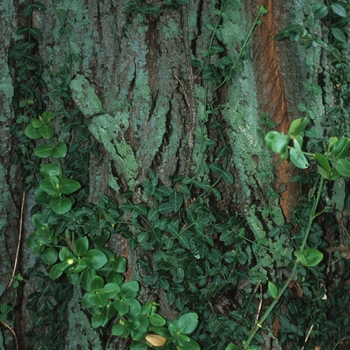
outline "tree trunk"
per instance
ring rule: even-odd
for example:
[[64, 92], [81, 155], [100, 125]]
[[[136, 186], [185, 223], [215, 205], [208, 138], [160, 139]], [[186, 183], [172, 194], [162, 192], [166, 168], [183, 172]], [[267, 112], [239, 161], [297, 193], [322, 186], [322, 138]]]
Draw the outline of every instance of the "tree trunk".
[[[287, 132], [291, 121], [301, 116], [296, 104], [304, 102], [305, 90], [302, 81], [311, 70], [304, 65], [305, 60], [315, 58], [305, 51], [299, 52], [298, 45], [272, 41], [274, 36], [286, 25], [303, 17], [308, 1], [241, 0], [230, 4], [220, 24], [221, 36], [219, 41], [228, 56], [237, 57], [258, 13], [258, 5], [263, 5], [270, 12], [260, 19], [263, 23], [255, 28], [246, 50], [246, 58], [239, 63], [233, 77], [215, 91], [208, 89], [199, 69], [191, 67], [190, 60], [195, 59], [203, 60], [212, 34], [209, 29], [215, 22], [221, 2], [216, 0], [192, 0], [188, 6], [165, 6], [161, 0], [150, 1], [161, 9], [157, 16], [151, 13], [124, 13], [126, 1], [116, 0], [41, 0], [46, 10], [34, 10], [31, 25], [41, 31], [43, 37], [39, 40], [37, 53], [45, 63], [43, 77], [48, 86], [40, 92], [51, 98], [46, 108], [56, 111], [78, 107], [86, 119], [92, 137], [90, 142], [98, 141], [100, 154], [90, 155], [88, 183], [82, 184], [90, 190], [89, 201], [96, 204], [99, 192], [111, 196], [119, 203], [123, 202], [122, 194], [132, 189], [134, 203], [146, 202], [141, 193], [141, 184], [148, 179], [148, 169], [152, 169], [163, 186], [172, 187], [174, 175], [183, 175], [203, 181], [210, 177], [207, 164], [215, 161], [215, 150], [226, 143], [232, 151], [227, 167], [235, 176], [235, 184], [218, 185], [223, 198], [210, 204], [230, 216], [238, 215], [246, 221], [253, 240], [265, 240], [265, 245], [273, 251], [276, 244], [267, 234], [272, 228], [290, 221], [291, 213], [299, 199], [299, 185], [290, 181], [296, 173], [295, 167], [288, 162], [281, 164], [264, 145], [261, 111], [271, 116], [279, 131]], [[10, 292], [5, 292], [6, 284], [10, 281], [15, 259], [20, 221], [21, 192], [18, 166], [14, 159], [16, 141], [9, 130], [15, 119], [11, 104], [13, 84], [7, 62], [9, 46], [17, 39], [11, 30], [14, 22], [18, 27], [27, 21], [23, 16], [24, 3], [3, 4], [0, 14], [1, 46], [5, 50], [0, 54], [1, 83], [0, 87], [2, 135], [1, 156], [1, 237], [0, 251], [3, 277], [0, 286], [1, 302], [11, 302]], [[69, 326], [65, 337], [66, 349], [127, 349], [129, 345], [93, 329], [79, 302], [81, 291], [75, 286], [69, 302], [66, 322]], [[25, 280], [16, 316], [11, 325], [19, 336], [22, 350], [28, 348], [29, 339], [24, 335], [32, 328], [31, 313], [25, 309], [29, 294], [35, 290], [37, 279]], [[274, 261], [274, 253], [258, 250], [254, 254], [255, 265], [239, 287], [251, 292], [257, 284], [276, 274], [270, 268]], [[140, 249], [131, 249], [124, 238], [115, 234], [109, 243], [109, 248], [118, 255], [124, 255], [128, 260], [129, 269], [127, 278], [141, 281], [144, 273], [138, 263], [146, 254]], [[26, 198], [19, 270], [26, 278], [35, 258], [23, 242], [33, 230], [30, 220], [30, 209], [33, 205], [33, 193], [29, 192]], [[155, 298], [161, 302], [162, 315], [173, 320], [178, 312], [167, 304], [164, 293], [143, 285], [143, 300]], [[71, 91], [73, 98], [63, 109], [63, 101], [54, 94], [58, 89], [53, 82], [53, 78]], [[10, 333], [1, 327], [0, 348], [15, 349]], [[54, 76], [68, 60], [67, 55], [82, 58], [73, 60], [67, 78]], [[68, 140], [70, 135], [64, 134], [67, 121], [63, 116], [56, 121], [56, 128], [62, 131], [62, 139]], [[212, 128], [215, 119], [225, 125], [222, 140], [218, 131]], [[321, 97], [315, 97], [314, 109], [320, 111], [324, 109]], [[219, 143], [216, 149], [206, 147], [210, 138]], [[292, 251], [284, 246], [287, 256], [292, 257]], [[314, 124], [319, 125], [323, 122], [318, 115]], [[272, 192], [278, 192], [280, 197], [268, 197]], [[209, 106], [218, 113], [207, 113]], [[279, 239], [289, 239], [284, 233]], [[268, 338], [272, 342], [274, 338], [271, 332]], [[316, 58], [321, 61], [318, 50]]]

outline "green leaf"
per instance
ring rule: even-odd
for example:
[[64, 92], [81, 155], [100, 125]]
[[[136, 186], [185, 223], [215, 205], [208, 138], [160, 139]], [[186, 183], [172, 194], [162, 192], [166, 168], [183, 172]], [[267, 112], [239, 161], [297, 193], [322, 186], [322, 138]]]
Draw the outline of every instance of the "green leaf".
[[162, 215], [166, 215], [172, 212], [173, 210], [173, 206], [168, 202], [163, 202], [165, 203], [161, 203], [159, 207], [158, 212]]
[[323, 155], [318, 153], [315, 153], [314, 156], [314, 160], [316, 161], [318, 168], [319, 171], [321, 175], [322, 176], [327, 179], [330, 179], [332, 169], [331, 168], [327, 158]]
[[25, 134], [28, 138], [33, 139], [37, 139], [41, 138], [41, 135], [39, 129], [35, 128], [34, 128], [32, 124], [28, 124], [30, 125], [27, 125], [24, 131]]
[[308, 162], [305, 157], [300, 147], [300, 145], [296, 138], [295, 140], [294, 138], [293, 143], [294, 147], [290, 149], [290, 159], [295, 166], [301, 169], [306, 169], [308, 166]]
[[140, 204], [136, 204], [135, 206], [134, 204], [133, 210], [137, 213], [141, 215], [147, 215], [147, 209], [145, 205]]
[[130, 301], [116, 299], [113, 303], [113, 305], [115, 308], [120, 314], [120, 315], [124, 315], [128, 313], [129, 311], [130, 305], [131, 305]]
[[59, 196], [57, 197], [52, 197], [50, 200], [49, 207], [50, 205], [51, 210], [55, 212], [57, 214], [64, 214], [68, 212], [71, 208], [72, 207], [72, 203], [70, 199], [64, 196]]
[[149, 319], [152, 326], [155, 326], [160, 327], [165, 325], [166, 324], [166, 320], [161, 316], [158, 314], [153, 314], [149, 316]]
[[55, 117], [55, 113], [53, 111], [47, 110], [42, 113], [41, 118], [45, 124], [47, 124], [51, 122]]
[[102, 277], [98, 276], [96, 276], [92, 278], [91, 283], [91, 291], [94, 291], [102, 289], [104, 285], [104, 281]]
[[87, 269], [81, 273], [80, 279], [82, 287], [85, 291], [90, 292], [92, 291], [92, 288], [91, 283], [93, 279], [96, 275], [96, 271], [93, 269], [87, 268], [89, 269]]
[[115, 336], [126, 337], [128, 336], [130, 332], [126, 330], [125, 326], [119, 323], [112, 327], [112, 334]]
[[139, 286], [137, 282], [135, 281], [130, 281], [125, 283], [121, 286], [121, 290], [120, 294], [123, 299], [129, 301], [135, 299], [137, 295], [139, 290]]
[[201, 349], [200, 346], [194, 339], [190, 338], [189, 337], [189, 341], [182, 345], [180, 345], [176, 348], [179, 350], [199, 350]]
[[118, 293], [120, 293], [120, 288], [118, 284], [116, 283], [108, 283], [102, 288], [106, 291], [108, 298], [113, 299], [111, 298], [116, 298]]
[[60, 176], [61, 174], [61, 172], [57, 165], [49, 163], [50, 164], [45, 164], [40, 167], [40, 171], [44, 178], [47, 178], [51, 176]]
[[74, 241], [74, 249], [75, 253], [78, 257], [82, 257], [87, 251], [89, 247], [89, 241], [87, 237], [85, 235], [84, 237], [80, 237]]
[[323, 254], [318, 250], [314, 248], [310, 248], [303, 251], [304, 252], [299, 251], [295, 251], [294, 254], [296, 256], [303, 266], [308, 267], [312, 267], [317, 265], [323, 258]]
[[318, 250], [314, 248], [310, 248], [305, 250], [304, 249], [303, 253], [308, 263], [309, 268], [310, 267], [315, 266], [320, 262], [321, 262], [323, 258], [323, 253]]
[[240, 350], [239, 347], [232, 343], [231, 343], [224, 349], [227, 350]]
[[50, 275], [51, 279], [55, 280], [56, 279], [60, 277], [63, 273], [65, 271], [61, 268], [60, 264], [57, 264], [53, 266], [50, 270]]
[[25, 18], [31, 15], [33, 10], [33, 7], [31, 3], [29, 3], [25, 8], [23, 13], [23, 17]]
[[42, 39], [42, 34], [40, 30], [36, 28], [32, 27], [31, 28], [27, 28], [29, 29], [29, 33], [33, 36], [38, 39]]
[[130, 349], [131, 350], [146, 350], [148, 349], [148, 345], [145, 343], [139, 342], [135, 342], [135, 341], [131, 344]]
[[276, 299], [278, 295], [278, 291], [277, 287], [273, 282], [269, 281], [268, 282], [268, 289], [271, 296], [275, 299]]
[[85, 254], [83, 259], [85, 260], [87, 267], [97, 270], [104, 266], [107, 262], [107, 258], [105, 254], [101, 251], [98, 249], [91, 249]]
[[53, 148], [49, 145], [45, 144], [46, 145], [41, 145], [35, 148], [34, 152], [38, 157], [43, 158], [47, 158], [51, 156]]
[[172, 208], [174, 212], [178, 212], [180, 209], [183, 203], [183, 196], [180, 192], [174, 191], [170, 194], [169, 198], [169, 202], [172, 207]]
[[299, 118], [291, 122], [291, 124], [288, 133], [289, 136], [296, 136], [302, 133], [305, 129], [307, 125], [308, 121], [306, 118], [300, 119], [302, 118]]
[[67, 147], [65, 143], [63, 142], [59, 142], [52, 150], [52, 156], [57, 159], [62, 158], [64, 158], [67, 154]]
[[59, 188], [60, 192], [64, 194], [70, 194], [78, 190], [81, 186], [79, 182], [78, 181], [69, 179], [63, 178], [60, 183]]
[[341, 159], [337, 161], [336, 165], [336, 169], [341, 175], [346, 177], [350, 177], [350, 161], [349, 161], [345, 159]]
[[338, 3], [332, 3], [330, 7], [331, 7], [331, 8], [338, 16], [343, 17], [347, 17], [347, 13], [343, 6]]
[[57, 262], [58, 257], [58, 253], [56, 249], [52, 247], [48, 247], [50, 248], [46, 248], [41, 255], [40, 255], [44, 263], [48, 265], [52, 265]]
[[59, 181], [57, 177], [53, 176], [52, 175], [49, 179], [45, 179], [41, 180], [39, 184], [39, 188], [40, 188], [46, 192], [48, 194], [52, 196], [53, 195], [57, 195], [60, 193], [59, 190]]
[[153, 208], [150, 209], [148, 213], [148, 220], [152, 222], [155, 221], [157, 221], [159, 218], [159, 214], [158, 209], [157, 209], [153, 207]]
[[34, 254], [38, 255], [42, 253], [44, 251], [45, 247], [45, 245], [44, 245], [38, 241], [38, 238], [35, 233], [31, 233], [26, 240], [26, 243], [28, 247], [32, 250]]
[[315, 20], [323, 18], [327, 16], [329, 11], [327, 6], [323, 4], [318, 4], [320, 5], [314, 12], [314, 18]]
[[215, 173], [221, 174], [223, 170], [223, 168], [221, 164], [217, 163], [213, 163], [209, 165], [210, 169]]
[[182, 334], [189, 334], [193, 332], [196, 328], [198, 324], [198, 315], [195, 313], [191, 312], [181, 316], [177, 324], [177, 331]]
[[338, 140], [337, 141], [333, 146], [332, 151], [332, 152], [336, 158], [338, 158], [342, 159], [347, 157], [350, 147], [350, 138], [342, 138]]
[[227, 170], [222, 173], [222, 177], [225, 182], [230, 185], [234, 184], [234, 175], [228, 170]]
[[113, 261], [112, 267], [115, 272], [122, 273], [126, 272], [127, 266], [127, 259], [125, 257], [119, 256]]
[[347, 41], [345, 36], [343, 32], [340, 28], [332, 27], [331, 30], [332, 35], [339, 41], [343, 43], [346, 43]]
[[276, 131], [270, 131], [265, 137], [265, 141], [269, 149], [276, 153], [283, 154], [287, 152], [287, 147], [289, 143], [290, 139], [289, 139], [288, 135], [283, 134]]
[[54, 136], [55, 132], [55, 129], [50, 125], [44, 125], [40, 127], [39, 130], [40, 135], [46, 139], [50, 139]]

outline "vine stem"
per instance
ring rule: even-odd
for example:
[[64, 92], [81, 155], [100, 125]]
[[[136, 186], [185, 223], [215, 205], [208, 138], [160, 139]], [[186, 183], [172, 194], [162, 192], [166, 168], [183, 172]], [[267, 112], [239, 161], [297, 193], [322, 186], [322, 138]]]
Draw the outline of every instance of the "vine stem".
[[[279, 292], [277, 296], [265, 312], [255, 327], [252, 331], [244, 345], [243, 350], [248, 350], [251, 342], [254, 338], [259, 329], [262, 328], [262, 325], [265, 321], [276, 305], [279, 301], [279, 300], [283, 295], [290, 283], [293, 279], [300, 263], [298, 258], [294, 263], [293, 267], [289, 276], [287, 280], [284, 284], [282, 288]], [[305, 235], [302, 242], [300, 249], [301, 253], [303, 251], [306, 245], [313, 221], [317, 216], [316, 212], [320, 199], [324, 184], [324, 178], [320, 176], [318, 187], [318, 191], [314, 200], [308, 223], [305, 231]]]

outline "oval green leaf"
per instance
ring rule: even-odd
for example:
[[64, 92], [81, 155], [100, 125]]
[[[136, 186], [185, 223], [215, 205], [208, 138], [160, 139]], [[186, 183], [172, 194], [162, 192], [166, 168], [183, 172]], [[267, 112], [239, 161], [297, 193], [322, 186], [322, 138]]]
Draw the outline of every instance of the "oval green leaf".
[[350, 139], [348, 138], [341, 138], [335, 143], [332, 149], [332, 152], [336, 158], [341, 159], [343, 159], [347, 157], [349, 149], [350, 149]]
[[61, 142], [60, 141], [52, 150], [52, 156], [57, 159], [65, 157], [67, 154], [67, 147], [65, 143]]
[[349, 161], [345, 159], [340, 159], [336, 164], [336, 169], [341, 175], [346, 177], [350, 177], [350, 161]]
[[71, 208], [72, 207], [72, 203], [70, 199], [64, 196], [60, 196], [56, 197], [52, 197], [50, 201], [49, 205], [52, 211], [53, 211], [57, 214], [64, 214], [68, 212]]
[[35, 128], [34, 128], [32, 124], [28, 124], [30, 125], [27, 125], [24, 131], [25, 134], [28, 138], [33, 139], [37, 139], [41, 138], [41, 133], [40, 135], [39, 129]]
[[61, 174], [59, 167], [57, 165], [49, 163], [50, 164], [45, 164], [40, 167], [40, 171], [42, 175], [46, 178], [52, 176], [60, 176]]
[[44, 125], [39, 128], [40, 135], [44, 138], [46, 139], [50, 139], [54, 136], [55, 132], [55, 129], [50, 125]]
[[89, 241], [87, 237], [86, 236], [84, 237], [80, 237], [74, 241], [74, 249], [75, 253], [78, 257], [82, 257], [87, 251], [89, 247]]
[[101, 251], [98, 249], [91, 249], [84, 255], [84, 259], [86, 263], [87, 267], [97, 270], [102, 267], [107, 263], [107, 258], [105, 254]]
[[192, 312], [182, 315], [178, 321], [177, 327], [177, 331], [182, 334], [189, 334], [193, 332], [196, 328], [198, 324], [198, 315], [195, 313], [191, 313]]
[[268, 289], [271, 296], [275, 299], [276, 299], [278, 295], [278, 291], [277, 287], [273, 282], [269, 281], [268, 282]]
[[40, 256], [44, 263], [48, 265], [52, 265], [57, 262], [58, 257], [58, 253], [56, 249], [52, 247], [48, 247], [50, 248], [46, 248], [42, 254]]
[[81, 186], [79, 182], [75, 180], [67, 179], [62, 179], [60, 183], [59, 188], [60, 192], [64, 194], [69, 194], [73, 193], [78, 190]]
[[46, 145], [41, 145], [35, 148], [34, 152], [38, 157], [42, 158], [46, 158], [50, 157], [52, 153], [52, 149], [54, 149], [49, 145], [44, 144]]
[[301, 169], [306, 169], [308, 166], [308, 162], [305, 157], [300, 147], [299, 142], [295, 139], [294, 138], [293, 143], [294, 147], [290, 149], [290, 159], [295, 166]]
[[295, 136], [296, 136], [303, 132], [305, 129], [307, 125], [308, 121], [306, 118], [299, 118], [293, 121], [292, 122], [289, 129], [288, 135]]
[[276, 131], [270, 131], [265, 137], [265, 141], [269, 149], [273, 151], [274, 152], [282, 154], [287, 152], [287, 147], [290, 140], [288, 136], [282, 133], [280, 133]]
[[323, 258], [323, 253], [318, 250], [314, 248], [310, 248], [303, 251], [303, 254], [308, 264], [307, 266], [310, 267], [315, 266], [320, 262], [321, 262]]

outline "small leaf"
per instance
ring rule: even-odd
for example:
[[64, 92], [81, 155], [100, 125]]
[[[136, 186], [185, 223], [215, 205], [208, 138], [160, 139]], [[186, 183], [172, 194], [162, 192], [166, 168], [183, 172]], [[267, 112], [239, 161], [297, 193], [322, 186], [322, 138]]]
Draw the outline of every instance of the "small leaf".
[[269, 281], [268, 282], [268, 289], [271, 296], [275, 299], [276, 299], [278, 295], [278, 291], [277, 287], [273, 282]]
[[295, 251], [294, 254], [301, 263], [304, 266], [308, 266], [308, 263], [305, 257], [301, 251]]
[[343, 17], [347, 17], [347, 13], [343, 6], [338, 3], [334, 3], [330, 6], [331, 8], [338, 16]]
[[50, 200], [49, 207], [50, 205], [51, 210], [55, 212], [56, 214], [60, 214], [61, 215], [66, 213], [71, 209], [72, 205], [72, 203], [70, 199], [64, 196], [60, 196], [56, 197], [52, 197]]
[[343, 32], [340, 28], [338, 28], [332, 27], [331, 30], [332, 35], [339, 41], [343, 43], [347, 43], [345, 42], [347, 41]]
[[304, 252], [299, 251], [295, 251], [294, 254], [296, 256], [303, 266], [310, 267], [316, 266], [319, 262], [321, 262], [323, 258], [323, 254], [318, 250], [314, 248], [310, 248], [303, 251]]
[[123, 300], [127, 300], [129, 301], [135, 299], [137, 295], [139, 290], [139, 286], [137, 282], [135, 281], [130, 281], [125, 283], [121, 286], [121, 290], [120, 294], [123, 299]]
[[307, 125], [308, 121], [306, 118], [302, 119], [303, 118], [298, 118], [291, 123], [288, 134], [289, 135], [297, 136], [298, 135], [304, 131]]
[[78, 257], [82, 257], [88, 250], [89, 246], [89, 241], [86, 235], [85, 237], [80, 237], [74, 241], [74, 249], [75, 253]]
[[59, 189], [61, 193], [66, 194], [70, 194], [78, 190], [81, 186], [79, 182], [75, 180], [67, 179], [62, 179], [59, 185]]
[[332, 151], [332, 152], [336, 158], [346, 158], [348, 154], [350, 147], [350, 138], [342, 138], [338, 140], [337, 141], [333, 146]]
[[287, 147], [289, 143], [290, 139], [289, 139], [288, 135], [283, 134], [276, 131], [270, 131], [265, 137], [265, 141], [269, 149], [273, 151], [274, 152], [282, 154], [287, 152]]
[[58, 185], [59, 181], [57, 177], [53, 176], [52, 176], [48, 179], [44, 179], [40, 181], [39, 185], [40, 189], [44, 190], [46, 193], [52, 196], [53, 195], [58, 195], [59, 193], [59, 187]]
[[314, 13], [314, 20], [323, 18], [327, 16], [329, 11], [327, 6], [323, 4], [318, 4], [321, 6], [315, 10]]
[[172, 208], [174, 212], [178, 212], [180, 209], [183, 203], [183, 196], [180, 192], [174, 191], [170, 194], [169, 198], [169, 202], [172, 207]]
[[98, 249], [91, 249], [84, 255], [84, 259], [86, 263], [87, 267], [97, 270], [104, 266], [107, 262], [107, 258], [105, 254], [101, 251]]
[[39, 129], [35, 128], [34, 128], [32, 124], [28, 124], [30, 125], [27, 125], [24, 131], [25, 134], [28, 138], [33, 139], [37, 139], [41, 138], [41, 133], [40, 135]]
[[50, 248], [46, 248], [42, 254], [40, 255], [44, 263], [48, 265], [52, 265], [57, 262], [58, 257], [58, 253], [56, 249], [52, 247], [48, 247]]
[[45, 164], [40, 167], [40, 171], [42, 175], [46, 178], [53, 176], [60, 176], [61, 174], [61, 172], [57, 165], [48, 163], [50, 164]]
[[196, 328], [198, 324], [198, 315], [195, 313], [192, 312], [182, 315], [178, 321], [177, 327], [177, 331], [182, 334], [189, 334], [193, 332]]
[[51, 156], [53, 148], [49, 145], [45, 144], [46, 145], [41, 145], [35, 148], [34, 152], [38, 157], [43, 158], [47, 158]]
[[227, 350], [240, 350], [238, 346], [232, 343], [231, 343], [224, 349]]
[[320, 172], [321, 176], [322, 176], [327, 179], [330, 179], [330, 175], [332, 170], [329, 163], [327, 158], [323, 155], [318, 153], [314, 153], [314, 158], [317, 164], [319, 172]]
[[308, 263], [307, 267], [308, 266], [310, 267], [315, 266], [320, 262], [321, 262], [323, 258], [323, 254], [318, 250], [314, 248], [310, 248], [303, 251], [303, 255], [304, 255]]
[[173, 207], [169, 202], [166, 202], [162, 203], [159, 207], [158, 212], [162, 215], [166, 215], [172, 212], [173, 211]]
[[63, 142], [59, 142], [52, 150], [52, 156], [57, 159], [66, 157], [67, 152], [67, 147], [65, 143]]
[[294, 139], [293, 142], [294, 147], [290, 149], [290, 159], [295, 166], [301, 169], [306, 169], [308, 166], [308, 162], [305, 157], [300, 147], [300, 145], [297, 139]]
[[336, 166], [336, 170], [343, 176], [350, 177], [350, 161], [349, 161], [345, 159], [341, 159], [337, 161]]
[[44, 125], [40, 127], [39, 130], [40, 135], [46, 139], [50, 139], [54, 136], [55, 132], [55, 129], [50, 125]]
[[225, 182], [230, 185], [234, 184], [234, 175], [228, 170], [227, 170], [222, 173], [222, 177]]

